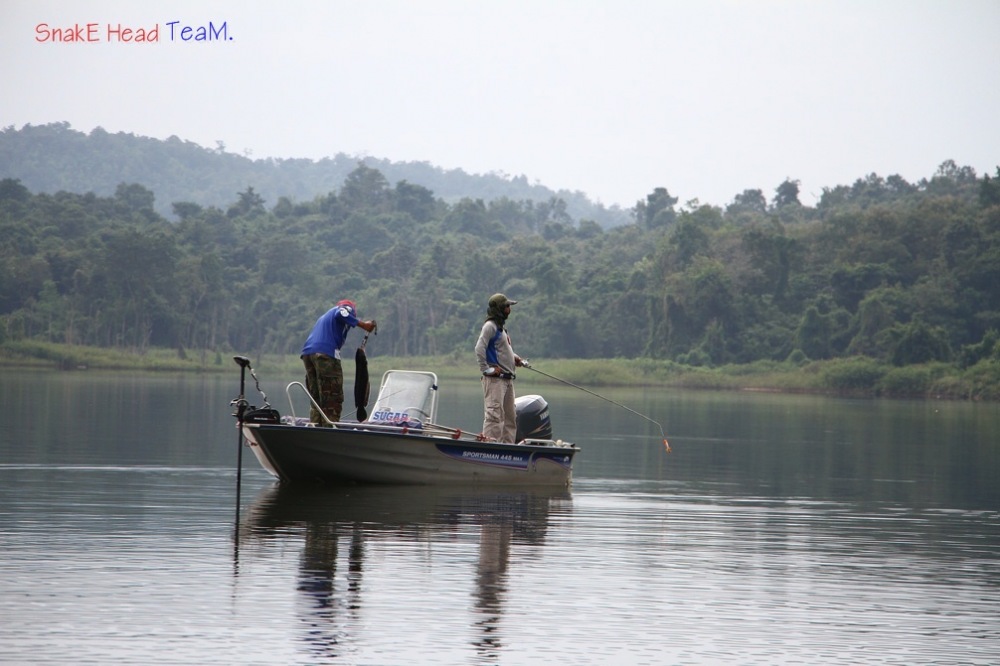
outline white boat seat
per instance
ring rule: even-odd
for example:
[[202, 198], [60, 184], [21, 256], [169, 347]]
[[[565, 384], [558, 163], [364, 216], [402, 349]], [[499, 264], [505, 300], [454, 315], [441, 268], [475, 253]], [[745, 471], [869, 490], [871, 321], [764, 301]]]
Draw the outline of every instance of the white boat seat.
[[383, 376], [376, 401], [367, 422], [375, 424], [396, 425], [404, 425], [408, 427], [419, 427], [426, 423], [435, 423], [437, 415], [438, 380], [435, 373], [422, 371], [389, 370]]

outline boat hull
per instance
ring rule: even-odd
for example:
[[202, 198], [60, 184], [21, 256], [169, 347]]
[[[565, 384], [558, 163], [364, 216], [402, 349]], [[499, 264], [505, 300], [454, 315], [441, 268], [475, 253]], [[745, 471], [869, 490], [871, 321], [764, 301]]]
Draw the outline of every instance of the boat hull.
[[283, 482], [341, 484], [345, 483], [426, 485], [447, 484], [491, 484], [568, 486], [571, 481], [573, 456], [579, 449], [572, 445], [545, 444], [506, 444], [474, 441], [422, 434], [418, 431], [399, 432], [359, 427], [324, 428], [279, 424], [244, 424], [243, 431], [249, 445], [262, 467]]

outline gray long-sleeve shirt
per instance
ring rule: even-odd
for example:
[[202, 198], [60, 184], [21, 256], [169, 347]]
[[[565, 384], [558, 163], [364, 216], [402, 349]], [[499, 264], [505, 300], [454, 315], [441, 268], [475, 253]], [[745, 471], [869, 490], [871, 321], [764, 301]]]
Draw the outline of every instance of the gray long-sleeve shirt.
[[487, 320], [483, 326], [475, 347], [476, 354], [481, 373], [486, 371], [490, 366], [497, 365], [505, 372], [513, 373], [515, 366], [515, 354], [508, 335], [505, 330], [501, 329], [493, 320]]

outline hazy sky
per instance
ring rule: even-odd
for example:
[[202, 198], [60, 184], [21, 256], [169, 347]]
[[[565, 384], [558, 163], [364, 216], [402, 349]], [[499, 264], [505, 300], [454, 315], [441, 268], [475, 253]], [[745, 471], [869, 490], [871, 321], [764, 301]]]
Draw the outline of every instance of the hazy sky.
[[[931, 175], [946, 158], [992, 175], [1000, 164], [1000, 0], [868, 0], [804, 1], [472, 0], [186, 1], [1, 0], [0, 15], [0, 127], [65, 121], [84, 133], [96, 127], [160, 138], [176, 137], [254, 157], [319, 158], [339, 153], [428, 162], [439, 167], [525, 176], [554, 189], [578, 190], [601, 202], [629, 207], [661, 185], [681, 200], [724, 205], [745, 189], [761, 188], [769, 199], [785, 178], [800, 180], [803, 201], [811, 204], [824, 188], [849, 183], [870, 173], [899, 174], [912, 182]], [[94, 24], [94, 42], [54, 42], [38, 24], [65, 30]], [[158, 31], [158, 43], [109, 42], [108, 26]], [[184, 41], [179, 28], [209, 26], [226, 30], [212, 41]]]

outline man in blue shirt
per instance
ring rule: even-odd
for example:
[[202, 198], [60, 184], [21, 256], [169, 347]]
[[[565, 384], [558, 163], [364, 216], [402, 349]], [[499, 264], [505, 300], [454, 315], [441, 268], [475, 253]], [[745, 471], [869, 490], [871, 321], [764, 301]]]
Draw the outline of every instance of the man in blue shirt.
[[[336, 422], [340, 420], [344, 398], [341, 350], [350, 329], [357, 326], [368, 332], [375, 330], [377, 323], [373, 320], [359, 320], [356, 307], [353, 301], [344, 299], [318, 319], [304, 344], [301, 355], [306, 371], [306, 386], [309, 393], [331, 421]], [[311, 405], [310, 422], [321, 427], [327, 424], [317, 409]]]

